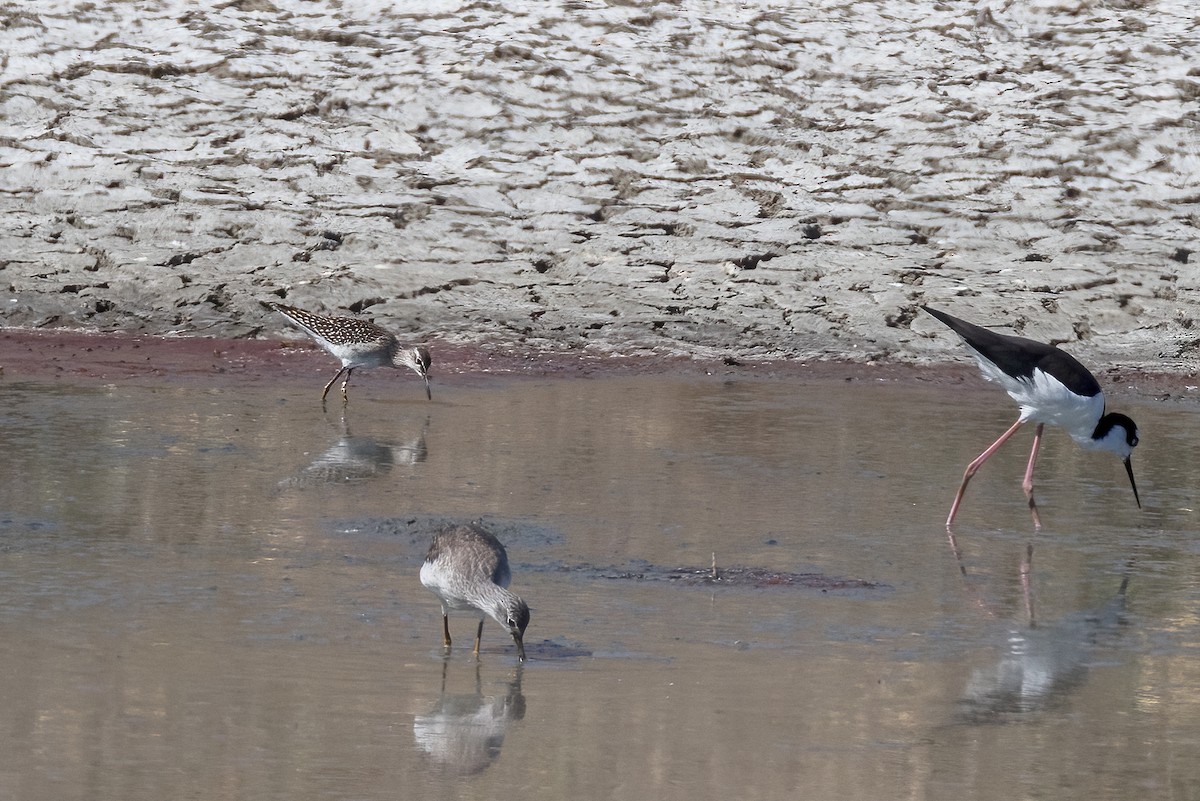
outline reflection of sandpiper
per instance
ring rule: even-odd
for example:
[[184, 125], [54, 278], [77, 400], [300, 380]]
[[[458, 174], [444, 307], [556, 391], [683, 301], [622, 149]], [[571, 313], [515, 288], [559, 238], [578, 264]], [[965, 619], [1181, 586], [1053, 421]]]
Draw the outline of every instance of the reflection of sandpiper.
[[507, 629], [516, 643], [520, 660], [525, 661], [523, 635], [531, 617], [526, 602], [507, 589], [511, 579], [511, 572], [504, 546], [477, 522], [445, 528], [435, 533], [420, 573], [421, 583], [437, 594], [442, 603], [444, 644], [447, 649], [451, 646], [448, 618], [450, 612], [474, 612], [480, 618], [473, 652], [478, 657], [485, 616], [490, 616]]
[[429, 423], [427, 417], [419, 432], [414, 431], [408, 439], [397, 442], [381, 441], [371, 437], [352, 435], [344, 413], [341, 419], [341, 434], [338, 439], [297, 474], [281, 482], [281, 488], [369, 480], [385, 474], [397, 465], [413, 465], [426, 461], [428, 454], [426, 435]]
[[372, 323], [353, 318], [319, 315], [295, 307], [278, 304], [269, 305], [309, 334], [318, 344], [341, 361], [342, 367], [323, 389], [322, 403], [335, 382], [345, 374], [341, 389], [344, 404], [348, 402], [347, 388], [353, 370], [357, 368], [391, 367], [411, 369], [424, 379], [427, 391], [427, 399], [431, 399], [428, 371], [431, 361], [429, 350], [425, 346], [402, 347], [396, 337], [386, 330]]
[[985, 379], [998, 382], [1021, 407], [1020, 416], [1012, 426], [968, 465], [946, 521], [947, 528], [951, 527], [961, 503], [968, 483], [977, 470], [1027, 421], [1037, 422], [1033, 445], [1022, 485], [1037, 529], [1041, 526], [1034, 499], [1032, 477], [1045, 423], [1061, 426], [1081, 447], [1111, 451], [1122, 458], [1139, 508], [1140, 504], [1131, 464], [1131, 451], [1138, 443], [1138, 430], [1133, 420], [1120, 413], [1106, 413], [1103, 393], [1094, 376], [1078, 361], [1056, 347], [1025, 338], [1005, 335], [968, 323], [938, 310], [924, 307], [926, 311], [958, 334], [972, 352]]
[[463, 776], [477, 774], [488, 768], [499, 755], [506, 734], [511, 725], [525, 716], [526, 702], [521, 687], [522, 668], [518, 665], [504, 696], [488, 697], [483, 696], [478, 662], [475, 667], [475, 692], [470, 694], [446, 695], [447, 663], [443, 663], [442, 686], [438, 703], [430, 713], [414, 716], [413, 731], [417, 744], [439, 770]]

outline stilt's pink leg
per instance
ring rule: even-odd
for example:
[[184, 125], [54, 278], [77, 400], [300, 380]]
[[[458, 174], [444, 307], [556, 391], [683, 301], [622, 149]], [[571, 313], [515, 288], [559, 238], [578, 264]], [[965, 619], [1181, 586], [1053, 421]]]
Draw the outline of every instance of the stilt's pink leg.
[[1028, 504], [1032, 514], [1035, 530], [1040, 530], [1041, 524], [1033, 494], [1033, 482], [1032, 477], [1044, 428], [1044, 424], [1039, 423], [1034, 436], [1033, 445], [1022, 486], [1028, 500]]
[[969, 481], [986, 460], [996, 452], [1023, 424], [1023, 420], [1018, 420], [990, 446], [972, 462], [966, 468], [962, 482], [952, 505], [946, 524], [947, 530], [951, 527], [960, 506]]

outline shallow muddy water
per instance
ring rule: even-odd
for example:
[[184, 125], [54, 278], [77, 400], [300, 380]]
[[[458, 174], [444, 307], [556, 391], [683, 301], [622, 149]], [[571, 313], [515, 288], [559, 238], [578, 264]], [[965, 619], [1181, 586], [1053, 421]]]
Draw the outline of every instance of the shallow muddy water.
[[[951, 549], [942, 524], [963, 466], [1010, 423], [1014, 412], [1001, 392], [965, 386], [650, 376], [436, 385], [429, 404], [417, 384], [389, 375], [356, 380], [347, 411], [321, 409], [314, 386], [159, 386], [149, 379], [110, 386], [0, 384], [0, 673], [0, 796], [27, 801], [164, 799], [605, 798], [769, 799], [1191, 797], [1200, 779], [1194, 751], [1200, 738], [1200, 592], [1193, 404], [1113, 398], [1144, 430], [1135, 463], [1145, 508], [1139, 513], [1117, 460], [1077, 450], [1060, 431], [1048, 435], [1038, 473], [1043, 532], [1034, 535], [1019, 484], [1030, 435], [1019, 436], [972, 483]], [[489, 620], [479, 661], [470, 656], [471, 618], [451, 619], [456, 648], [443, 657], [437, 600], [416, 579], [431, 529], [441, 522], [482, 516], [508, 546], [516, 590], [533, 608], [524, 667], [505, 632]], [[1032, 548], [1027, 594], [1020, 567]]]

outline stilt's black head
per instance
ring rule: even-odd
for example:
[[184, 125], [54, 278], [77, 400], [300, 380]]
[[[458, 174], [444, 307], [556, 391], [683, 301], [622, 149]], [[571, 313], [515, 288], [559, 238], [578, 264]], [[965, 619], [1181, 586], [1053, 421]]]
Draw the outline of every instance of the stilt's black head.
[[1118, 413], [1107, 413], [1102, 416], [1098, 422], [1092, 437], [1096, 447], [1113, 451], [1122, 458], [1128, 457], [1139, 441], [1138, 429], [1134, 421], [1128, 416]]
[[1099, 447], [1113, 451], [1122, 459], [1129, 477], [1138, 507], [1141, 508], [1131, 463], [1131, 450], [1138, 445], [1139, 438], [1137, 426], [1132, 419], [1125, 415], [1117, 413], [1109, 413], [1102, 416], [1093, 435], [1093, 439]]

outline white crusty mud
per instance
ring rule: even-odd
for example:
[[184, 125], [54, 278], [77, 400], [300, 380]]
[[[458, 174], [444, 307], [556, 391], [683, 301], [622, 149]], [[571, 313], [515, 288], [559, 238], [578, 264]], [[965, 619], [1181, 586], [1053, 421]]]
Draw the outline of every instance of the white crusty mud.
[[356, 0], [114, 0], [92, 3], [30, 0], [0, 4], [0, 325], [238, 337], [283, 335], [286, 323], [260, 303], [279, 300], [326, 313], [359, 313], [402, 334], [433, 340], [605, 352], [915, 361], [960, 357], [957, 342], [917, 308], [925, 302], [1045, 340], [1064, 342], [1081, 358], [1182, 370], [1194, 366], [1200, 334], [1200, 5], [1188, 0], [1142, 2], [1070, 0], [732, 2]]

